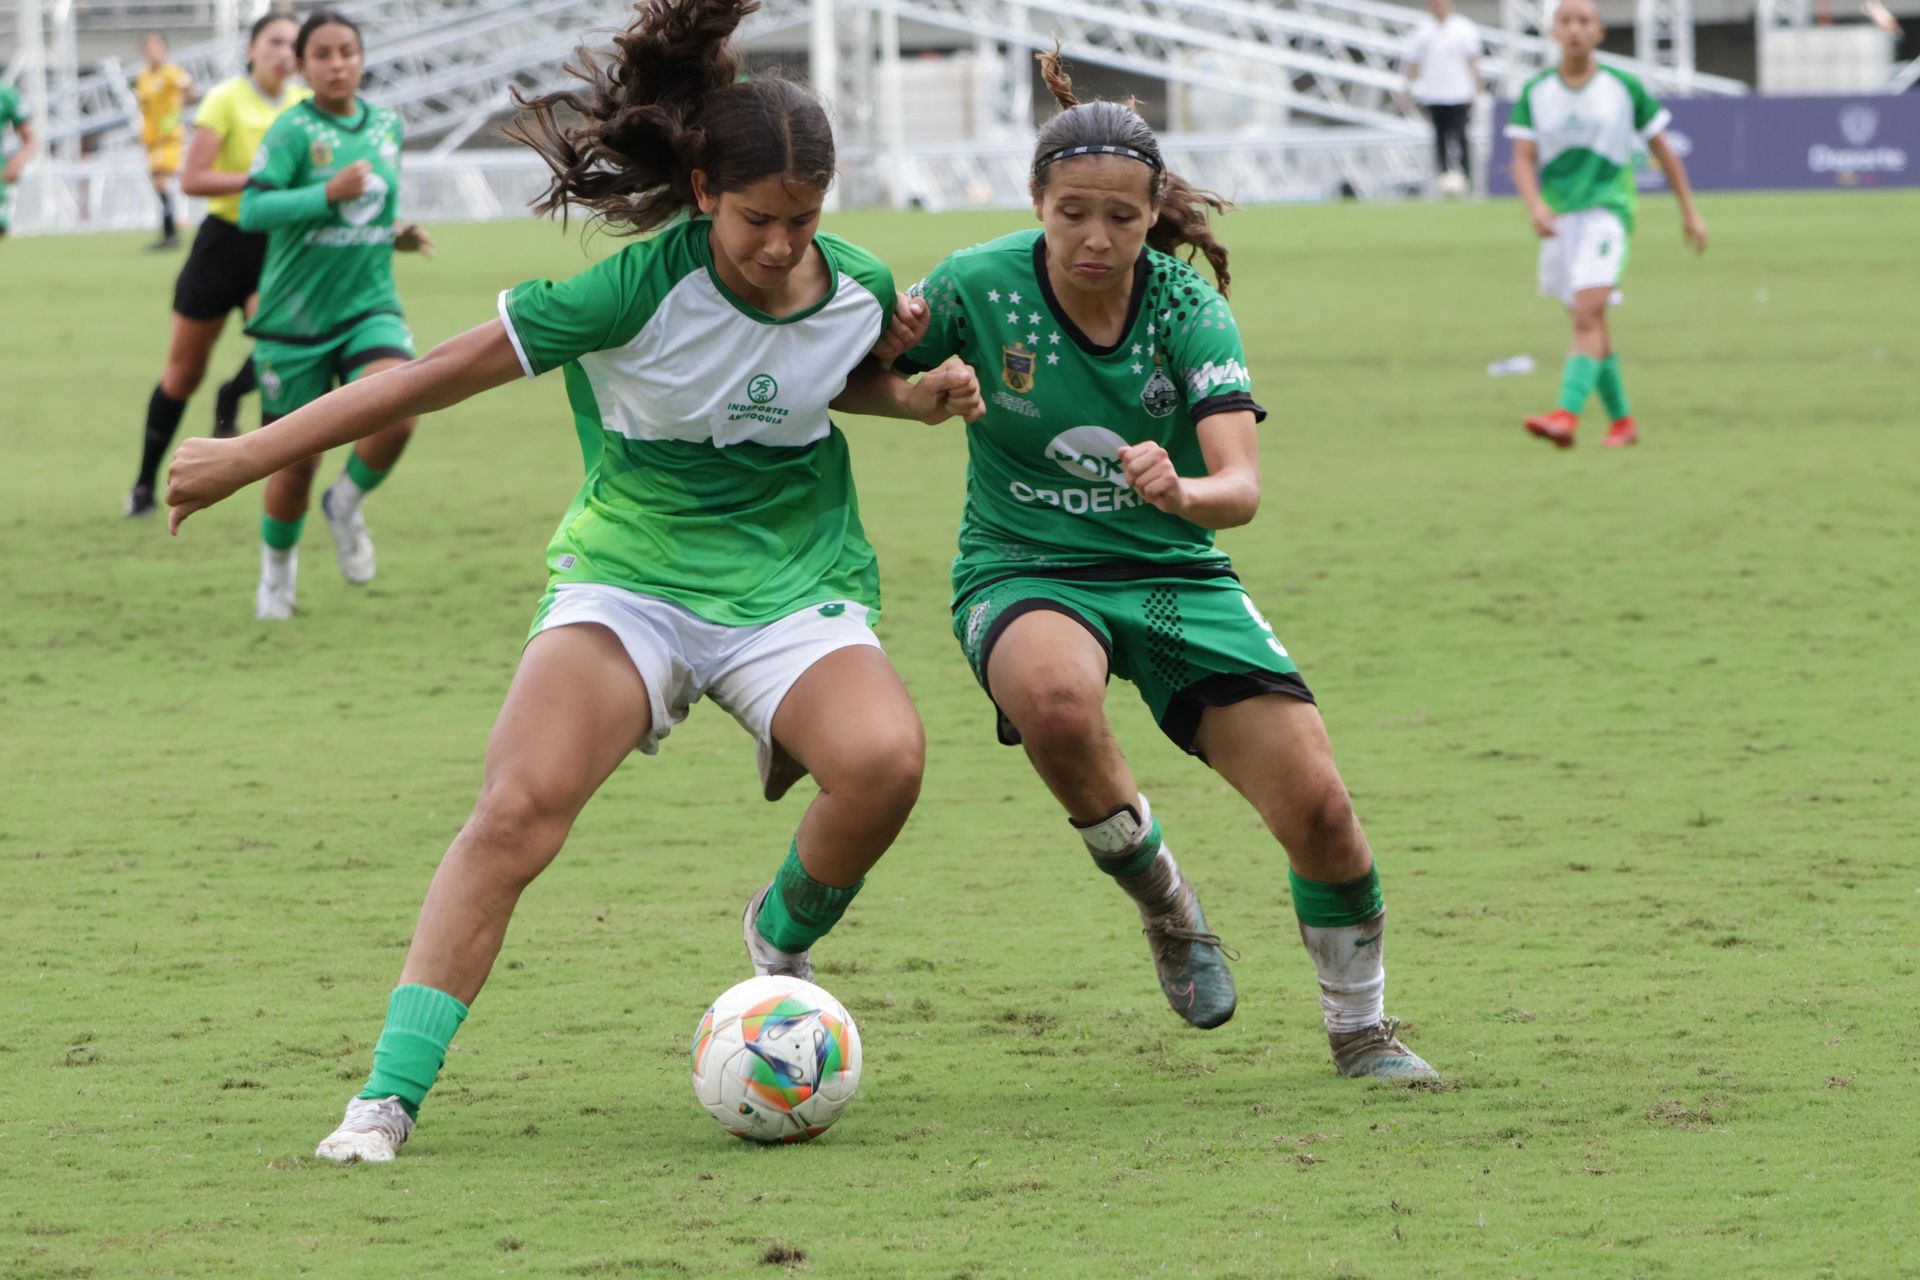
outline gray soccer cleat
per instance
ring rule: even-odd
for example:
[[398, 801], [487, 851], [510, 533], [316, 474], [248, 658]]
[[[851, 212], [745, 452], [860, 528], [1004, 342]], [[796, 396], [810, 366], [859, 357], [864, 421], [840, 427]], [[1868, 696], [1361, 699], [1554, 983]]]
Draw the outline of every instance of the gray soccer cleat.
[[1184, 879], [1166, 911], [1152, 914], [1145, 905], [1139, 906], [1160, 984], [1172, 1008], [1194, 1027], [1208, 1030], [1230, 1020], [1237, 1003], [1234, 981], [1227, 966], [1224, 943], [1209, 930], [1195, 889]]
[[1353, 1032], [1328, 1032], [1333, 1059], [1341, 1075], [1348, 1077], [1414, 1081], [1439, 1079], [1438, 1072], [1397, 1038], [1399, 1019], [1385, 1017], [1379, 1024]]
[[337, 1129], [318, 1145], [315, 1153], [318, 1158], [345, 1164], [360, 1162], [391, 1162], [414, 1129], [414, 1122], [395, 1095], [381, 1099], [354, 1098], [348, 1102], [343, 1120]]
[[762, 936], [757, 927], [757, 919], [762, 903], [774, 886], [769, 884], [756, 893], [749, 901], [743, 913], [743, 937], [750, 962], [757, 976], [792, 976], [808, 982], [813, 981], [813, 970], [808, 951], [786, 952], [775, 947]]

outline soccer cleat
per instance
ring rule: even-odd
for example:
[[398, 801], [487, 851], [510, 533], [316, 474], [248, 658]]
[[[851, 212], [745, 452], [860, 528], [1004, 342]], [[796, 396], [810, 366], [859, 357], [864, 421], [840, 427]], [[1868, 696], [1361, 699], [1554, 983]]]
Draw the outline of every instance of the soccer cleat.
[[223, 383], [217, 390], [212, 434], [214, 438], [231, 438], [238, 434], [238, 417], [242, 396], [232, 390], [232, 383]]
[[[330, 488], [322, 494], [321, 507], [336, 544], [341, 571], [349, 583], [364, 584], [374, 579], [376, 569], [374, 546], [358, 503], [347, 505], [337, 500], [334, 489]], [[334, 511], [337, 506], [345, 508], [338, 514]]]
[[316, 1147], [315, 1157], [343, 1164], [362, 1162], [391, 1162], [407, 1140], [415, 1124], [395, 1095], [379, 1099], [354, 1098], [348, 1102], [342, 1123]]
[[136, 484], [129, 493], [124, 503], [124, 513], [127, 517], [134, 518], [152, 515], [157, 510], [151, 487]]
[[263, 547], [262, 571], [256, 594], [256, 620], [288, 620], [294, 615], [298, 556], [297, 547], [288, 551], [283, 562], [275, 563], [275, 554], [272, 549]]
[[1368, 1078], [1392, 1080], [1436, 1080], [1439, 1074], [1397, 1038], [1399, 1019], [1385, 1018], [1374, 1026], [1351, 1032], [1328, 1032], [1333, 1059], [1341, 1075], [1352, 1078]]
[[1556, 409], [1547, 414], [1531, 416], [1525, 419], [1525, 428], [1534, 436], [1547, 440], [1562, 449], [1571, 448], [1575, 442], [1575, 433], [1578, 422], [1576, 416], [1563, 409]]
[[1632, 417], [1628, 416], [1614, 421], [1607, 435], [1602, 443], [1602, 447], [1615, 448], [1637, 444], [1639, 440], [1636, 426]]
[[792, 976], [808, 982], [813, 981], [813, 970], [808, 951], [788, 952], [775, 947], [762, 936], [757, 927], [757, 919], [762, 903], [774, 887], [770, 882], [750, 899], [743, 914], [743, 937], [750, 962], [756, 976]]
[[1228, 950], [1218, 936], [1208, 931], [1196, 890], [1183, 879], [1171, 905], [1163, 912], [1153, 913], [1142, 903], [1140, 910], [1160, 984], [1172, 1008], [1192, 1026], [1208, 1030], [1230, 1020], [1237, 1003], [1234, 981], [1225, 961]]

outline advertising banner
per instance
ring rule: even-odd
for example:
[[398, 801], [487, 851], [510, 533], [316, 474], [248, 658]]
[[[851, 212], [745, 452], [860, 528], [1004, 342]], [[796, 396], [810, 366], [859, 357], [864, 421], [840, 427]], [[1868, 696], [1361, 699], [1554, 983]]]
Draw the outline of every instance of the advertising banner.
[[[1664, 102], [1674, 117], [1666, 135], [1685, 164], [1694, 188], [1703, 191], [1849, 189], [1920, 186], [1920, 92], [1898, 95], [1713, 98], [1674, 99]], [[1495, 163], [1490, 167], [1489, 192], [1498, 195], [1512, 195], [1511, 143], [1503, 136], [1512, 103], [1503, 101], [1495, 104]], [[1644, 191], [1665, 191], [1665, 179], [1647, 156], [1638, 183]]]

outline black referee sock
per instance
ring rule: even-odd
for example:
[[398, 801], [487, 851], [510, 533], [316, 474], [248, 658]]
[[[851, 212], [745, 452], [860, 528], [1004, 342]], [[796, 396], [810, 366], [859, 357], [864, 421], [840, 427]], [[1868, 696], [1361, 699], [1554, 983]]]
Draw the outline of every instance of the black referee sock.
[[232, 378], [221, 387], [221, 395], [236, 399], [252, 393], [257, 389], [258, 384], [253, 358], [249, 356]]
[[186, 406], [185, 402], [168, 397], [160, 386], [156, 385], [148, 406], [141, 466], [136, 486], [152, 490], [155, 486], [158, 470], [175, 435]]
[[173, 240], [176, 236], [176, 223], [172, 201], [169, 194], [162, 192], [160, 196], [163, 235], [164, 239]]

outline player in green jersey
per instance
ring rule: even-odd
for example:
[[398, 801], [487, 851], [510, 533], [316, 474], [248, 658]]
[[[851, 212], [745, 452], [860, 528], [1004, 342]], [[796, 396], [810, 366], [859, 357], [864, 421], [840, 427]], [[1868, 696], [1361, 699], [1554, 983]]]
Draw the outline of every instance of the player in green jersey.
[[[394, 367], [413, 358], [413, 344], [394, 285], [391, 261], [394, 250], [431, 252], [431, 241], [416, 225], [396, 225], [402, 128], [398, 115], [357, 97], [365, 63], [359, 30], [350, 19], [325, 10], [309, 15], [295, 38], [295, 55], [315, 96], [285, 111], [268, 130], [253, 163], [239, 210], [242, 231], [270, 233], [257, 309], [245, 332], [256, 339], [254, 362], [261, 390], [263, 423], [289, 413], [333, 388]], [[375, 576], [375, 552], [362, 511], [363, 499], [388, 477], [409, 440], [414, 421], [403, 415], [356, 444], [339, 479], [322, 496], [322, 509], [336, 544], [341, 570], [350, 583], [365, 583]], [[256, 593], [256, 618], [284, 621], [294, 613], [299, 543], [318, 457], [296, 459], [266, 484], [262, 533], [262, 570]]]
[[728, 39], [754, 0], [649, 0], [607, 64], [581, 56], [588, 91], [537, 98], [519, 131], [554, 171], [541, 211], [584, 209], [624, 232], [659, 230], [567, 281], [529, 281], [500, 295], [499, 316], [385, 376], [339, 389], [270, 426], [234, 440], [188, 440], [169, 475], [174, 523], [256, 478], [405, 416], [437, 410], [519, 377], [562, 370], [587, 476], [548, 548], [550, 583], [488, 746], [485, 777], [473, 813], [434, 874], [365, 1087], [317, 1155], [339, 1161], [391, 1159], [406, 1138], [455, 1032], [487, 978], [519, 894], [554, 858], [581, 808], [630, 751], [651, 753], [701, 696], [711, 696], [756, 737], [763, 793], [773, 799], [807, 772], [820, 784], [776, 873], [747, 903], [742, 934], [754, 971], [811, 977], [809, 949], [832, 928], [903, 825], [920, 787], [925, 738], [915, 709], [869, 626], [880, 605], [875, 557], [861, 527], [844, 440], [827, 408], [931, 421], [981, 412], [974, 373], [956, 360], [909, 385], [877, 364], [911, 344], [886, 267], [860, 248], [816, 231], [836, 156], [827, 115], [805, 90], [779, 79], [737, 80], [741, 61]]
[[1563, 303], [1573, 329], [1556, 409], [1524, 420], [1527, 431], [1562, 448], [1572, 447], [1580, 413], [1596, 387], [1612, 423], [1603, 445], [1617, 448], [1639, 441], [1607, 320], [1607, 307], [1617, 299], [1636, 211], [1635, 164], [1642, 146], [1654, 156], [1678, 202], [1686, 243], [1704, 253], [1708, 234], [1693, 199], [1685, 167], [1664, 134], [1671, 117], [1634, 77], [1597, 61], [1595, 53], [1605, 33], [1592, 0], [1566, 0], [1555, 11], [1551, 31], [1564, 52], [1559, 65], [1530, 79], [1517, 97], [1506, 133], [1513, 141], [1513, 178], [1541, 244], [1537, 281], [1540, 292]]
[[0, 240], [10, 233], [14, 189], [36, 147], [37, 137], [31, 118], [16, 87], [0, 83], [0, 142], [4, 141], [6, 131], [11, 128], [20, 144], [0, 165]]
[[[1226, 302], [1227, 254], [1209, 229], [1205, 209], [1226, 207], [1167, 171], [1154, 135], [1134, 111], [1113, 102], [1078, 103], [1056, 52], [1043, 58], [1043, 74], [1064, 110], [1041, 129], [1030, 178], [1040, 227], [949, 256], [917, 288], [931, 308], [929, 334], [905, 359], [910, 370], [960, 354], [980, 371], [988, 412], [968, 430], [971, 465], [954, 575], [954, 629], [972, 668], [998, 709], [1002, 742], [1020, 743], [1096, 861], [1137, 903], [1165, 997], [1192, 1026], [1217, 1027], [1235, 1012], [1235, 986], [1192, 884], [1183, 877], [1109, 727], [1103, 704], [1109, 676], [1133, 682], [1169, 738], [1211, 766], [1249, 800], [1290, 856], [1294, 911], [1318, 973], [1335, 1064], [1348, 1076], [1431, 1078], [1433, 1070], [1401, 1043], [1383, 1009], [1381, 886], [1311, 695], [1283, 646], [1214, 544], [1214, 530], [1250, 522], [1260, 502], [1256, 404], [1235, 322]], [[1172, 252], [1183, 245], [1208, 256], [1219, 289]]]

